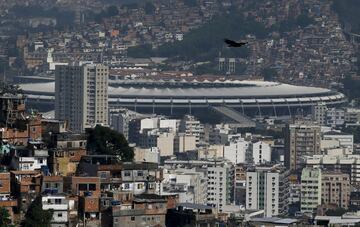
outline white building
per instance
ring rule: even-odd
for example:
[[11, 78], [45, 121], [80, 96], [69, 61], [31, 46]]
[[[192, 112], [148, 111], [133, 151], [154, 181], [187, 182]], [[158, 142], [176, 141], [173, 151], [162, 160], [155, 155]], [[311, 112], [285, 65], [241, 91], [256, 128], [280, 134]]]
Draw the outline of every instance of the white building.
[[347, 107], [345, 114], [345, 122], [348, 123], [359, 123], [360, 121], [360, 109], [348, 108]]
[[192, 135], [187, 135], [183, 133], [179, 133], [175, 136], [174, 141], [174, 152], [183, 152], [192, 151], [196, 149], [196, 137]]
[[341, 126], [341, 125], [345, 124], [345, 110], [341, 109], [331, 108], [332, 109], [328, 109], [326, 113], [326, 125], [333, 126], [333, 127], [337, 126]]
[[315, 155], [310, 157], [311, 156], [307, 157], [305, 161], [307, 166], [310, 167], [319, 167], [327, 171], [340, 172], [347, 174], [350, 176], [350, 181], [351, 185], [359, 186], [360, 184], [360, 155], [341, 155], [337, 156], [329, 155]]
[[178, 132], [180, 123], [180, 120], [174, 119], [160, 119], [159, 124], [159, 128], [165, 129], [168, 128], [170, 129], [170, 131], [175, 133]]
[[224, 147], [224, 158], [228, 159], [229, 160], [235, 164], [241, 163], [245, 163], [246, 159], [246, 155], [249, 151], [249, 143], [247, 140], [246, 142], [244, 138], [235, 138], [231, 139], [229, 144], [225, 146]]
[[168, 130], [164, 130], [154, 129], [152, 130], [146, 130], [141, 134], [140, 135], [139, 142], [139, 146], [142, 148], [148, 148], [157, 147], [160, 153], [160, 156], [170, 156], [174, 154], [174, 140], [175, 136], [172, 132], [168, 132]]
[[217, 209], [218, 212], [222, 212], [225, 205], [229, 205], [234, 203], [234, 184], [235, 178], [234, 174], [235, 170], [234, 165], [230, 162], [226, 160], [222, 159], [196, 160], [173, 160], [169, 159], [164, 161], [164, 167], [168, 169], [175, 169], [179, 167], [177, 166], [182, 166], [182, 168], [187, 168], [191, 169], [196, 168], [200, 170], [204, 170], [206, 175], [204, 177], [207, 181], [207, 205], [211, 206]]
[[149, 129], [154, 129], [158, 128], [158, 126], [159, 118], [155, 117], [153, 118], [149, 118], [141, 119], [140, 122], [140, 133], [143, 133], [144, 130]]
[[219, 211], [217, 212], [222, 212], [225, 206], [232, 203], [234, 199], [234, 167], [231, 163], [226, 162], [222, 163], [219, 163], [219, 165], [215, 164], [214, 166], [209, 166], [207, 169], [207, 179], [208, 177], [207, 186], [207, 205], [214, 207]]
[[145, 162], [160, 163], [160, 153], [158, 147], [144, 148], [135, 147], [134, 150], [134, 161], [137, 162]]
[[267, 217], [282, 215], [286, 214], [288, 209], [289, 188], [288, 175], [289, 173], [282, 168], [274, 167], [257, 167], [252, 171], [248, 171], [246, 174], [246, 209], [251, 210], [264, 210], [264, 216]]
[[335, 131], [331, 131], [323, 134], [323, 139], [326, 140], [334, 140], [339, 142], [340, 147], [348, 148], [351, 155], [353, 152], [354, 141], [354, 137], [352, 134], [348, 134], [340, 132]]
[[213, 145], [214, 144], [226, 144], [228, 141], [229, 143], [229, 135], [231, 135], [235, 133], [235, 132], [234, 128], [230, 127], [230, 125], [228, 124], [217, 124], [216, 126], [211, 128], [209, 134], [209, 143]]
[[192, 135], [196, 137], [196, 145], [199, 145], [202, 141], [204, 138], [204, 134], [205, 130], [204, 129], [204, 125], [199, 122], [201, 121], [196, 120], [194, 116], [186, 115], [182, 120], [180, 124], [180, 131], [185, 133], [187, 135]]
[[272, 161], [271, 160], [271, 148], [270, 144], [267, 143], [262, 141], [255, 141], [251, 143], [252, 160], [255, 165], [260, 164], [261, 164]]
[[40, 170], [42, 166], [47, 166], [48, 150], [35, 150], [34, 152], [34, 156], [32, 157], [18, 157], [19, 169], [20, 170]]
[[194, 168], [192, 169], [174, 169], [170, 170], [166, 173], [164, 173], [164, 177], [161, 194], [164, 195], [165, 193], [170, 194], [179, 194], [179, 203], [184, 203], [207, 204], [207, 182], [204, 171], [199, 171]]
[[53, 210], [53, 217], [51, 221], [51, 226], [58, 227], [64, 227], [68, 226], [69, 218], [68, 213], [69, 207], [69, 203], [65, 196], [66, 195], [43, 195], [41, 200], [42, 202], [42, 209], [45, 210]]
[[56, 119], [68, 121], [70, 130], [77, 132], [82, 132], [86, 128], [93, 127], [97, 124], [108, 125], [108, 80], [109, 70], [107, 66], [96, 64], [87, 64], [89, 65], [77, 66], [65, 66], [61, 65], [56, 67], [55, 74], [55, 111]]
[[135, 112], [131, 111], [127, 109], [116, 109], [110, 111], [110, 125], [112, 129], [119, 132], [123, 134], [126, 139], [128, 140], [129, 136], [129, 122], [134, 119], [140, 118], [142, 115]]
[[301, 179], [301, 198], [300, 209], [302, 213], [313, 213], [320, 204], [321, 206], [321, 196], [322, 190], [321, 188], [322, 184], [322, 180], [321, 169], [319, 168], [311, 168], [307, 167], [302, 170]]
[[154, 129], [170, 129], [168, 130], [175, 133], [178, 131], [179, 127], [180, 121], [176, 119], [165, 119], [164, 117], [160, 116], [159, 117], [145, 118], [140, 120], [140, 133], [142, 133], [145, 131], [143, 130]]

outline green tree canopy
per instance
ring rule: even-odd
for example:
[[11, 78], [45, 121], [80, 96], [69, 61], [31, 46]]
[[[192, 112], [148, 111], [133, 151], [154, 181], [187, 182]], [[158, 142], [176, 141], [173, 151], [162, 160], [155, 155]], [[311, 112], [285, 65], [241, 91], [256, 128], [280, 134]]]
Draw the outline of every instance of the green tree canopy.
[[198, 28], [186, 33], [182, 41], [176, 41], [172, 43], [167, 43], [162, 45], [156, 49], [151, 49], [147, 46], [143, 46], [140, 48], [132, 47], [128, 49], [128, 56], [132, 57], [149, 56], [149, 55], [162, 57], [177, 58], [183, 60], [206, 61], [210, 61], [218, 57], [220, 52], [224, 54], [221, 55], [225, 57], [243, 58], [249, 55], [250, 51], [247, 47], [239, 48], [229, 48], [224, 44], [223, 39], [226, 38], [237, 40], [247, 39], [244, 37], [248, 34], [252, 34], [261, 39], [266, 37], [270, 30], [265, 27], [264, 24], [257, 22], [252, 18], [247, 18], [239, 11], [235, 11], [228, 14], [219, 15], [209, 22]]
[[128, 56], [134, 57], [137, 58], [146, 58], [150, 57], [155, 56], [155, 53], [153, 52], [151, 44], [143, 44], [145, 45], [141, 45], [128, 48], [128, 53], [127, 51]]
[[356, 77], [346, 76], [343, 81], [344, 87], [343, 93], [347, 95], [348, 98], [352, 100], [352, 99], [356, 99], [360, 98], [360, 77]]
[[0, 209], [0, 227], [12, 227], [13, 225], [11, 223], [11, 218], [9, 212], [6, 208], [2, 207]]
[[333, 0], [333, 4], [332, 7], [335, 12], [337, 12], [342, 22], [350, 24], [353, 32], [360, 32], [360, 19], [359, 15], [360, 7], [360, 1], [356, 0]]
[[43, 210], [42, 207], [41, 201], [41, 197], [39, 196], [33, 201], [29, 207], [25, 216], [25, 219], [22, 224], [23, 227], [50, 227], [50, 223], [52, 219], [53, 214], [53, 210]]
[[115, 155], [120, 157], [122, 161], [132, 161], [134, 157], [134, 153], [133, 148], [129, 147], [128, 143], [125, 138], [122, 134], [107, 127], [103, 127], [98, 125], [93, 129], [87, 130], [88, 137], [87, 140], [87, 150], [94, 154], [98, 154]]
[[324, 213], [328, 216], [341, 216], [346, 213], [346, 210], [344, 208], [338, 207], [338, 208], [330, 210], [328, 210]]

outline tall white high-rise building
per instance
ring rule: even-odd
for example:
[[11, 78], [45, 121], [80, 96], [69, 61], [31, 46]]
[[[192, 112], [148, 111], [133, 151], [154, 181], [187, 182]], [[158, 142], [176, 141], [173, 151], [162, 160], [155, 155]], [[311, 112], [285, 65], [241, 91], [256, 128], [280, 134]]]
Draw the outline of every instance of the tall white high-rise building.
[[68, 121], [70, 130], [77, 132], [84, 131], [85, 128], [92, 127], [98, 124], [108, 125], [108, 79], [109, 71], [108, 67], [100, 64], [86, 64], [88, 65], [76, 66], [66, 66], [60, 65], [56, 67], [55, 74], [55, 114], [57, 119]]
[[234, 167], [231, 162], [224, 161], [222, 162], [216, 162], [215, 160], [214, 165], [207, 167], [207, 175], [208, 179], [207, 184], [207, 205], [209, 205], [216, 208], [218, 212], [222, 212], [226, 204], [227, 205], [233, 203], [234, 199], [234, 179], [235, 181], [234, 172]]
[[282, 168], [277, 166], [269, 167], [257, 167], [253, 170], [246, 172], [246, 209], [253, 210], [264, 210], [264, 216], [269, 217], [287, 214], [288, 208], [289, 187], [289, 183], [288, 179], [289, 171], [286, 171]]

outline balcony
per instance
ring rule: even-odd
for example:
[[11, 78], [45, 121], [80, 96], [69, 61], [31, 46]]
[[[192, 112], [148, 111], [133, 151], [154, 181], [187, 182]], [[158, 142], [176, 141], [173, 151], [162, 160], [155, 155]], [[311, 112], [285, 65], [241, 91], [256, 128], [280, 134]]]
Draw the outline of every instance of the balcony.
[[14, 200], [10, 199], [8, 200], [0, 200], [0, 207], [16, 207], [17, 205], [17, 200]]
[[68, 210], [68, 204], [53, 204], [43, 203], [42, 206], [43, 209], [46, 210], [52, 209], [55, 210]]
[[120, 178], [107, 177], [105, 178], [100, 178], [101, 182], [102, 183], [106, 183], [113, 184], [120, 183], [118, 184], [122, 183], [122, 179]]

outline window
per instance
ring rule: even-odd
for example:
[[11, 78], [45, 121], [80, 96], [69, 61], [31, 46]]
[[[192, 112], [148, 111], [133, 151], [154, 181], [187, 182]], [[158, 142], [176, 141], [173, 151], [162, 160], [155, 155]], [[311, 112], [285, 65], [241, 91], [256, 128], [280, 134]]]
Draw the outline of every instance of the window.
[[61, 199], [55, 199], [55, 204], [61, 204]]
[[137, 174], [137, 176], [143, 176], [143, 172], [142, 171], [138, 171]]
[[135, 221], [135, 216], [131, 216], [131, 221]]
[[105, 179], [107, 178], [107, 173], [105, 172], [100, 172], [100, 178]]
[[96, 184], [89, 184], [89, 189], [87, 190], [92, 191], [96, 191]]
[[81, 191], [87, 191], [87, 184], [79, 184], [78, 186], [78, 190]]
[[124, 174], [124, 176], [128, 177], [132, 175], [131, 174], [130, 171], [125, 171]]
[[62, 213], [58, 213], [57, 215], [58, 217], [62, 217], [63, 216]]

